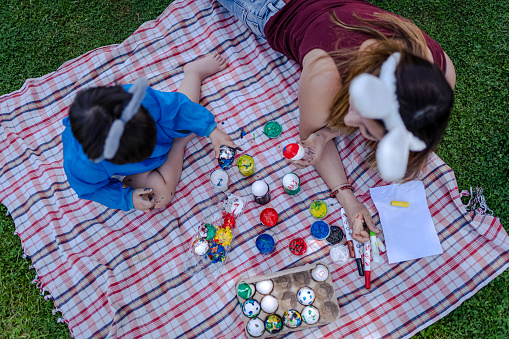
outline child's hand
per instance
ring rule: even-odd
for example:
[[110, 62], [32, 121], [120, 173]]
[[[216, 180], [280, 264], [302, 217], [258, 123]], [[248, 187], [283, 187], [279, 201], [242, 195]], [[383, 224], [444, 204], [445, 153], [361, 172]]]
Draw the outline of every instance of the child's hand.
[[220, 148], [222, 145], [226, 145], [237, 149], [241, 151], [242, 150], [239, 146], [235, 144], [230, 136], [216, 127], [210, 134], [209, 137], [214, 148], [215, 154], [215, 158], [219, 158]]
[[144, 212], [148, 212], [153, 210], [156, 202], [156, 198], [154, 193], [152, 193], [152, 188], [139, 188], [134, 190], [132, 198], [133, 200], [133, 205], [135, 209]]

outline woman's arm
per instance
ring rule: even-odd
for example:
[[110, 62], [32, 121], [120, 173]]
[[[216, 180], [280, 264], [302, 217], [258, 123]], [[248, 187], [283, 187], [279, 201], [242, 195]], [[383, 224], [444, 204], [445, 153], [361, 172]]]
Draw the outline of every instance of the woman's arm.
[[[336, 94], [341, 89], [341, 79], [332, 59], [319, 52], [315, 53], [313, 58], [306, 59], [314, 50], [304, 57], [303, 69], [299, 85], [299, 103], [300, 119], [299, 130], [302, 143], [305, 144], [307, 139], [321, 138], [325, 143], [319, 159], [314, 163], [314, 167], [327, 185], [331, 189], [343, 184], [347, 184], [348, 180], [340, 157], [333, 138], [339, 134], [324, 127], [330, 114], [330, 108]], [[350, 221], [357, 233], [352, 236], [362, 242], [369, 240], [369, 234], [361, 232], [363, 219], [374, 232], [379, 233], [372, 221], [370, 213], [364, 205], [358, 201], [351, 190], [343, 190], [336, 194], [337, 200], [345, 210]]]

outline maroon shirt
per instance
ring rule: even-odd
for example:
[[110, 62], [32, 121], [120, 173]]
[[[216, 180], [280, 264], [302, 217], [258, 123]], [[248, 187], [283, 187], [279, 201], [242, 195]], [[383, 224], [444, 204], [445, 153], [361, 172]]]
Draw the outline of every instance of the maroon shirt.
[[[333, 25], [329, 12], [332, 10], [341, 21], [350, 25], [363, 25], [354, 18], [353, 14], [365, 19], [373, 19], [373, 13], [392, 13], [379, 8], [366, 1], [358, 0], [292, 0], [270, 18], [265, 27], [265, 34], [270, 45], [273, 49], [296, 61], [301, 65], [306, 54], [314, 49], [321, 49], [328, 52], [338, 49], [357, 48], [365, 41], [372, 38], [372, 36]], [[445, 74], [446, 66], [445, 54], [441, 46], [425, 33], [422, 32], [433, 56], [434, 62]], [[386, 29], [376, 29], [389, 38], [392, 33]]]

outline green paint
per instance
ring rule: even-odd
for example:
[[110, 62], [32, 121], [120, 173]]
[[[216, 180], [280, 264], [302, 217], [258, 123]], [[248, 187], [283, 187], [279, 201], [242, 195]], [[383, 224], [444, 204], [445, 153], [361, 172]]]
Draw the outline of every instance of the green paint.
[[275, 121], [270, 121], [265, 124], [263, 132], [270, 138], [275, 138], [279, 136], [282, 132], [282, 126], [278, 123]]
[[238, 288], [237, 293], [239, 297], [244, 299], [248, 299], [252, 297], [254, 293], [254, 287], [252, 284], [242, 283], [238, 286]]

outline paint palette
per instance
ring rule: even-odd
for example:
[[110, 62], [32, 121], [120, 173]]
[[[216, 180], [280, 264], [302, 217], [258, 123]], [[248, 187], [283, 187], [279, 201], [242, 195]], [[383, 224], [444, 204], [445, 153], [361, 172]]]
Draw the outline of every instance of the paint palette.
[[[290, 332], [297, 331], [328, 324], [337, 320], [341, 314], [328, 265], [324, 263], [318, 262], [273, 273], [247, 278], [243, 278], [236, 284], [236, 295], [241, 305], [241, 312], [244, 323], [245, 333], [248, 338], [263, 338], [277, 336]], [[263, 328], [259, 327], [263, 324]]]

